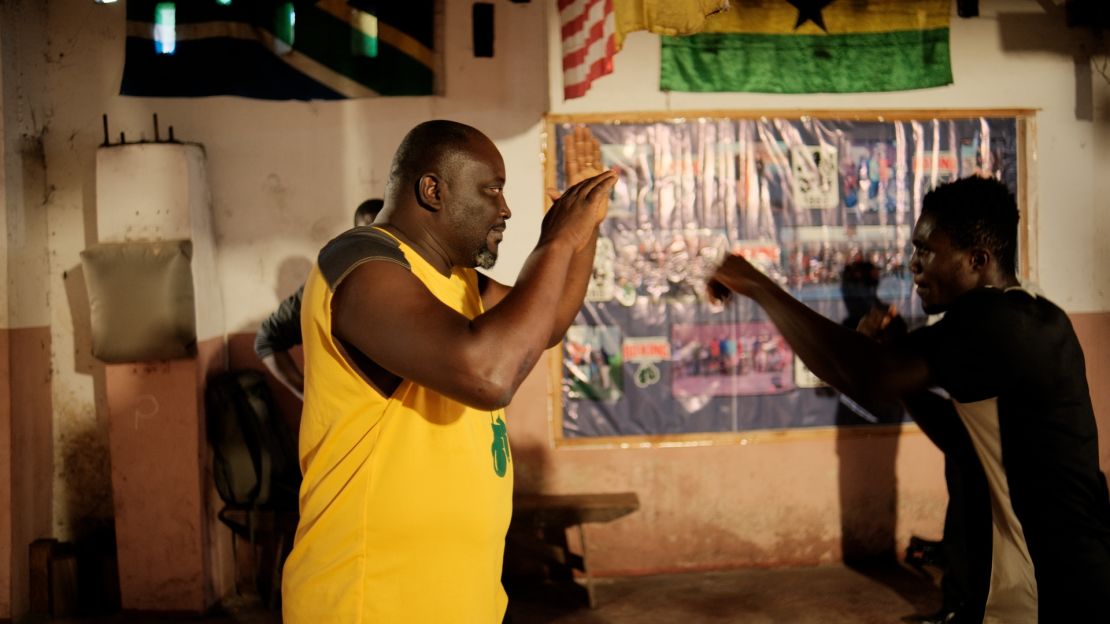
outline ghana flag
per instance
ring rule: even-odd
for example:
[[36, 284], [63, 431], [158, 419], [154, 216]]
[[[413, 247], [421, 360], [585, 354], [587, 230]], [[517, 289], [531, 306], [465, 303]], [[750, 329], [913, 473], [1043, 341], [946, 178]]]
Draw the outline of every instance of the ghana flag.
[[124, 95], [164, 97], [191, 97], [227, 95], [276, 100], [342, 99], [383, 95], [430, 95], [436, 92], [435, 70], [437, 63], [434, 32], [436, 0], [375, 1], [371, 0], [183, 0], [179, 2], [128, 0], [125, 63], [120, 93]]
[[952, 83], [949, 47], [950, 0], [732, 0], [730, 11], [710, 17], [701, 33], [685, 37], [662, 37], [661, 90], [716, 92], [730, 91], [792, 93], [893, 91], [939, 86]]

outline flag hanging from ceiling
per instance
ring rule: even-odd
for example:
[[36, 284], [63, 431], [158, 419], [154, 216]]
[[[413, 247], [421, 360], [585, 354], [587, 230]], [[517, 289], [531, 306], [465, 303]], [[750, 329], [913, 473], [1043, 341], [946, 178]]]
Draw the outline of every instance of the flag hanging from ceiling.
[[949, 46], [949, 22], [950, 0], [870, 0], [866, 3], [852, 0], [732, 0], [730, 11], [710, 17], [701, 33], [688, 37], [662, 37], [660, 88], [667, 91], [732, 91], [790, 93], [895, 91], [939, 86], [952, 83]]
[[191, 97], [227, 95], [276, 100], [342, 99], [386, 95], [431, 95], [437, 93], [435, 29], [437, 0], [407, 0], [403, 3], [368, 0], [186, 0], [177, 3], [152, 0], [128, 0], [125, 63], [120, 93], [124, 95], [163, 97]]
[[588, 91], [594, 80], [613, 71], [613, 56], [618, 49], [615, 36], [615, 20], [613, 10], [613, 0], [557, 0], [561, 26], [562, 58], [564, 89], [564, 99], [570, 99], [582, 96]]

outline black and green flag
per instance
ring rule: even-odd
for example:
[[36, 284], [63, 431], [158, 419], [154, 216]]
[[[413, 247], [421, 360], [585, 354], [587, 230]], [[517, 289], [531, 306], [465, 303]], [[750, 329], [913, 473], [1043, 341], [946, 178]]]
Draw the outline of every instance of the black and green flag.
[[163, 97], [193, 97], [227, 95], [276, 100], [340, 99], [377, 96], [430, 95], [436, 93], [435, 0], [184, 0], [176, 2], [149, 0], [128, 0], [125, 64], [120, 93], [124, 95]]

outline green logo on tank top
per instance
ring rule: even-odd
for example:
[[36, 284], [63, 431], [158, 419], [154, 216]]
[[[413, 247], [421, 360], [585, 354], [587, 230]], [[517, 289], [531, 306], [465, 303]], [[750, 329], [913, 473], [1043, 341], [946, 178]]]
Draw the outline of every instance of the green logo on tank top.
[[506, 424], [499, 415], [495, 422], [491, 422], [493, 434], [492, 453], [494, 470], [498, 477], [502, 477], [506, 476], [509, 459], [508, 441]]

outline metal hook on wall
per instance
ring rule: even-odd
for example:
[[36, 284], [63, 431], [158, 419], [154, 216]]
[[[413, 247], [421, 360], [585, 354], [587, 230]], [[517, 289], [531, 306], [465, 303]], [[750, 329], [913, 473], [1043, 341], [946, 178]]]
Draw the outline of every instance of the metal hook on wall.
[[[121, 130], [119, 138], [119, 143], [113, 144], [110, 140], [108, 114], [102, 114], [103, 136], [103, 141], [100, 146], [103, 147], [110, 147], [116, 145], [123, 145], [127, 144], [125, 133]], [[168, 138], [163, 140], [160, 133], [160, 129], [157, 112], [152, 115], [154, 136], [153, 143], [177, 143], [172, 125], [168, 127]], [[144, 139], [140, 139], [139, 143], [143, 143], [148, 142]]]

